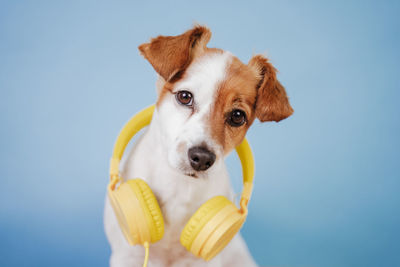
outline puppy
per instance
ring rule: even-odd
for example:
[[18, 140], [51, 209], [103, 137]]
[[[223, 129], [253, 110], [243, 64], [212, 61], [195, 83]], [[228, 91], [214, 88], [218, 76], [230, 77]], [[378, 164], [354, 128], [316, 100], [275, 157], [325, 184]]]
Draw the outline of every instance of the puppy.
[[[222, 195], [233, 201], [234, 194], [223, 159], [244, 139], [246, 132], [257, 117], [261, 122], [270, 121], [279, 121], [291, 115], [293, 111], [290, 105], [284, 88], [276, 78], [276, 70], [265, 57], [258, 55], [251, 58], [247, 65], [227, 51], [206, 46], [211, 36], [210, 30], [202, 26], [195, 27], [178, 36], [160, 36], [139, 46], [140, 53], [147, 59], [159, 75], [156, 85], [158, 93], [155, 112], [151, 123], [129, 153], [122, 171], [122, 177], [129, 179], [140, 177], [146, 181], [154, 193], [159, 203], [165, 222], [165, 235], [160, 241], [150, 246], [149, 266], [215, 266], [256, 266], [241, 236], [237, 234], [224, 250], [208, 262], [195, 257], [180, 244], [180, 233], [189, 219], [204, 202], [216, 195]], [[141, 266], [144, 258], [144, 248], [140, 246], [130, 246], [123, 236], [107, 197], [105, 205], [104, 221], [106, 234], [112, 249], [110, 265], [116, 267]]]

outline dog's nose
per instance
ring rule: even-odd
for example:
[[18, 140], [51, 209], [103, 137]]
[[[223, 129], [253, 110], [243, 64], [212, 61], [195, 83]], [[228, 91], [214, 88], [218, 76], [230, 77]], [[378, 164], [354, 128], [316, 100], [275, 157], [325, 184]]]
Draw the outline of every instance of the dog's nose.
[[198, 171], [202, 171], [206, 170], [212, 166], [215, 161], [216, 157], [214, 153], [203, 147], [197, 146], [198, 147], [193, 147], [189, 149], [188, 154], [189, 160], [191, 165], [194, 170]]

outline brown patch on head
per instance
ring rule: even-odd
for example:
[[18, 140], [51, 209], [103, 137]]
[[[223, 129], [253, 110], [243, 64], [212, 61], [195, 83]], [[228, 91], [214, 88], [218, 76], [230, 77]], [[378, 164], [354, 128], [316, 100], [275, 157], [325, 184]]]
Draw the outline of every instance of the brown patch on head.
[[203, 26], [195, 26], [193, 29], [189, 30], [182, 34], [177, 36], [159, 36], [153, 39], [148, 43], [143, 44], [138, 47], [142, 55], [146, 58], [165, 81], [170, 82], [179, 79], [185, 70], [189, 65], [195, 56], [200, 53], [205, 49], [206, 45], [211, 37], [211, 33], [209, 29]]
[[[263, 56], [254, 56], [246, 66], [235, 57], [232, 58], [232, 62], [225, 72], [227, 72], [225, 80], [221, 82], [216, 95], [216, 100], [210, 115], [211, 130], [212, 136], [223, 148], [225, 154], [229, 153], [231, 150], [242, 142], [248, 129], [254, 121], [256, 117], [262, 122], [267, 121], [279, 121], [286, 118], [292, 114], [293, 110], [290, 105], [284, 88], [276, 78], [276, 70]], [[237, 108], [245, 112], [247, 120], [244, 124], [238, 127], [231, 126], [227, 121], [230, 113]]]
[[274, 121], [278, 122], [290, 116], [294, 112], [289, 102], [285, 89], [277, 79], [276, 76], [276, 70], [266, 58], [260, 55], [255, 55], [249, 62], [248, 66], [258, 73], [259, 78], [258, 89], [258, 94], [256, 106], [256, 116], [261, 122], [270, 121]]
[[[225, 155], [229, 152], [243, 140], [248, 129], [255, 119], [255, 112], [254, 107], [256, 102], [257, 96], [256, 88], [259, 81], [255, 72], [250, 68], [235, 57], [233, 57], [231, 64], [227, 67], [225, 80], [220, 83], [216, 96], [216, 100], [212, 109], [210, 118], [212, 138], [222, 145]], [[246, 113], [246, 121], [242, 126], [234, 127], [228, 124], [227, 121], [229, 114], [236, 109], [240, 109]]]

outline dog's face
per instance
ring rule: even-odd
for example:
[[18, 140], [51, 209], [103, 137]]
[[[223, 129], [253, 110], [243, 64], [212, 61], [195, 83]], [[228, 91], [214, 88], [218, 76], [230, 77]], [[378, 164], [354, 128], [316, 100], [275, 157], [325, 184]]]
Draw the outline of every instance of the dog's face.
[[149, 61], [160, 76], [158, 83], [159, 94], [157, 104], [157, 113], [160, 132], [163, 139], [160, 145], [164, 146], [167, 153], [168, 163], [186, 175], [194, 177], [204, 176], [216, 161], [220, 160], [243, 140], [248, 129], [256, 117], [261, 121], [279, 121], [291, 115], [293, 111], [289, 103], [285, 90], [276, 78], [276, 70], [263, 56], [259, 55], [253, 57], [248, 64], [244, 64], [230, 53], [219, 49], [207, 48], [206, 45], [212, 34], [206, 27], [198, 26], [178, 36], [160, 36], [138, 47], [142, 54]]

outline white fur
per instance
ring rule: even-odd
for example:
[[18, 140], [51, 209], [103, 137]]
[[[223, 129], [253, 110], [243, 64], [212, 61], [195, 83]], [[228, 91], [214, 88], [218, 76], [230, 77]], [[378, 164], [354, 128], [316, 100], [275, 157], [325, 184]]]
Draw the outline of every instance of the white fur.
[[225, 70], [232, 57], [230, 53], [226, 52], [222, 54], [208, 54], [199, 59], [186, 70], [186, 78], [178, 82], [174, 87], [173, 93], [184, 90], [191, 92], [194, 98], [193, 109], [178, 103], [175, 99], [175, 95], [167, 95], [161, 104], [158, 109], [160, 118], [162, 137], [161, 143], [168, 152], [168, 160], [172, 167], [179, 169], [189, 174], [192, 170], [187, 155], [188, 148], [205, 144], [217, 155], [217, 160], [222, 159], [223, 153], [222, 147], [212, 140], [208, 124], [211, 108], [214, 102], [218, 84], [225, 78]]
[[[123, 168], [122, 175], [126, 180], [139, 177], [146, 181], [156, 196], [162, 211], [165, 223], [165, 233], [163, 238], [158, 242], [150, 246], [149, 267], [162, 266], [256, 266], [240, 234], [236, 236], [224, 250], [209, 262], [195, 257], [182, 246], [179, 241], [181, 231], [189, 219], [200, 206], [213, 196], [222, 195], [233, 201], [233, 192], [225, 165], [222, 150], [217, 143], [212, 140], [207, 126], [207, 122], [214, 100], [217, 85], [224, 77], [227, 65], [230, 61], [232, 54], [224, 53], [205, 57], [195, 62], [188, 68], [186, 78], [176, 84], [173, 91], [186, 90], [192, 92], [194, 99], [194, 113], [190, 108], [178, 104], [174, 95], [167, 95], [155, 111], [151, 124], [130, 152]], [[104, 221], [106, 234], [112, 249], [110, 265], [120, 267], [141, 266], [144, 258], [144, 248], [140, 246], [130, 246], [124, 238], [116, 220], [114, 213], [107, 197], [105, 205]], [[185, 175], [190, 169], [187, 153], [188, 148], [206, 143], [218, 156], [213, 166], [195, 178]], [[158, 88], [162, 87], [163, 82], [159, 81]]]

